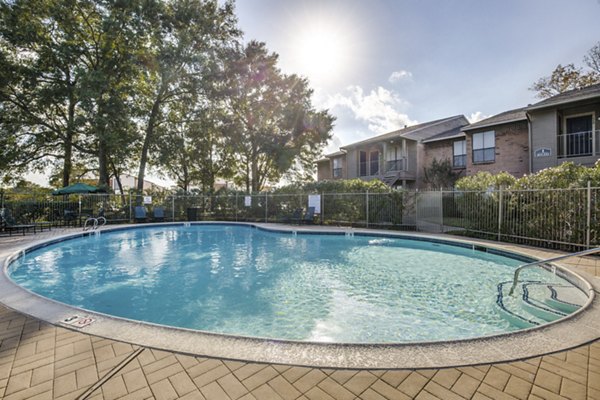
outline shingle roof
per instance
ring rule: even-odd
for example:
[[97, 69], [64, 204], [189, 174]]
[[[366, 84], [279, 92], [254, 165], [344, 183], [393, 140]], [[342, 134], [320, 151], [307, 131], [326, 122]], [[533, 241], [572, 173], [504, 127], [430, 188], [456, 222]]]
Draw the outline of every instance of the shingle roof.
[[434, 136], [429, 138], [430, 139], [423, 140], [423, 143], [428, 143], [438, 141], [451, 139], [465, 137], [465, 134], [461, 131], [463, 131], [463, 127], [457, 127], [453, 129]]
[[508, 123], [527, 120], [526, 112], [526, 108], [519, 108], [500, 113], [491, 117], [482, 120], [469, 125], [469, 126], [463, 128], [463, 131], [468, 131], [476, 129], [494, 126]]
[[468, 124], [468, 120], [462, 115], [458, 115], [456, 116], [450, 117], [415, 125], [387, 133], [380, 135], [361, 141], [342, 146], [341, 149], [351, 148], [361, 145], [399, 138], [403, 138], [417, 141], [426, 140], [433, 137], [464, 126]]
[[342, 151], [339, 151], [332, 153], [324, 155], [324, 156], [316, 161], [317, 163], [320, 162], [328, 161], [331, 159], [329, 158], [340, 156], [346, 154], [346, 153]]
[[577, 101], [600, 97], [600, 84], [594, 84], [596, 85], [591, 85], [584, 88], [567, 91], [543, 100], [527, 107], [526, 110], [534, 110]]

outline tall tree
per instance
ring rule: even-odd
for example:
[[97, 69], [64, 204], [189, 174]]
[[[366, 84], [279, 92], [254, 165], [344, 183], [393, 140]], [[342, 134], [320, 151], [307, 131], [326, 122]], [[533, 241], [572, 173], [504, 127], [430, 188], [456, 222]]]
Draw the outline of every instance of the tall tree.
[[307, 164], [310, 160], [314, 161], [317, 151], [329, 140], [334, 118], [326, 111], [316, 111], [311, 103], [312, 91], [309, 87], [307, 80], [294, 75], [284, 75], [277, 67], [278, 55], [268, 52], [264, 43], [250, 41], [231, 66], [225, 85], [230, 92], [226, 102], [239, 136], [237, 140], [238, 180], [244, 184], [247, 192], [261, 190], [267, 182], [277, 180], [299, 162]]
[[84, 59], [86, 48], [87, 27], [95, 11], [92, 3], [72, 0], [58, 2], [38, 0], [16, 0], [0, 2], [0, 106], [3, 112], [0, 118], [0, 133], [1, 147], [0, 162], [5, 170], [9, 168], [19, 171], [45, 166], [49, 159], [62, 160], [62, 185], [69, 184], [75, 148], [84, 123], [79, 107], [80, 97], [79, 85], [82, 72], [86, 70]]
[[141, 193], [150, 152], [166, 144], [156, 136], [157, 127], [164, 122], [169, 114], [169, 108], [175, 107], [178, 102], [193, 104], [201, 97], [203, 80], [214, 79], [209, 72], [222, 49], [228, 47], [241, 34], [236, 26], [233, 3], [228, 1], [221, 5], [218, 0], [185, 0], [167, 3], [159, 26], [153, 39], [153, 56], [148, 74], [149, 94], [146, 103], [145, 129], [139, 158], [138, 189]]

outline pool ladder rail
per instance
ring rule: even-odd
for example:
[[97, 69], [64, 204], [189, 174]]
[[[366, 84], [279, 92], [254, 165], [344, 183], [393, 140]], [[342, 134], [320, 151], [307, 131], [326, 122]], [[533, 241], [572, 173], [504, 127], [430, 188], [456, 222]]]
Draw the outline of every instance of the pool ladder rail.
[[[509, 295], [512, 296], [517, 285], [519, 276], [522, 270], [530, 267], [539, 266], [546, 263], [562, 260], [567, 258], [574, 257], [589, 255], [594, 254], [600, 252], [600, 248], [594, 248], [559, 256], [533, 262], [519, 266], [515, 271], [511, 288], [510, 287]], [[555, 270], [555, 267], [552, 268]]]
[[105, 217], [101, 216], [96, 218], [93, 217], [87, 218], [85, 222], [83, 227], [83, 231], [92, 230], [94, 231], [98, 229], [98, 227], [104, 226], [107, 222]]

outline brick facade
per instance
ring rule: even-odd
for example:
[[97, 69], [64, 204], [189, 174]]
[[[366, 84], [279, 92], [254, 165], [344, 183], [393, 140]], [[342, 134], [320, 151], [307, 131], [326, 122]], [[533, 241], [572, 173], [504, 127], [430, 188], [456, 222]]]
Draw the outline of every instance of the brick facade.
[[[485, 171], [495, 174], [505, 171], [518, 178], [529, 173], [529, 160], [528, 129], [526, 120], [499, 125], [492, 128], [483, 128], [467, 132], [467, 166], [466, 175], [473, 175], [480, 171]], [[473, 164], [472, 142], [473, 134], [492, 130], [495, 130], [495, 161]]]

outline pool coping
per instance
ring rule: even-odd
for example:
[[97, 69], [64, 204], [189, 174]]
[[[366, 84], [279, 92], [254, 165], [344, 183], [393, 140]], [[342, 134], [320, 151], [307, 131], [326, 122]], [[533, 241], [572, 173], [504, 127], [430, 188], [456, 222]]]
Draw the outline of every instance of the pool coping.
[[[600, 305], [596, 294], [600, 289], [595, 279], [585, 278], [561, 264], [557, 265], [588, 285], [589, 300], [586, 307], [562, 319], [540, 327], [495, 336], [444, 342], [388, 344], [343, 344], [300, 342], [240, 337], [209, 333], [133, 321], [79, 309], [39, 296], [16, 284], [6, 275], [6, 270], [11, 261], [25, 251], [45, 246], [50, 243], [88, 235], [83, 231], [25, 245], [11, 255], [2, 260], [2, 272], [0, 276], [0, 302], [12, 309], [59, 326], [71, 328], [58, 322], [72, 315], [88, 315], [95, 319], [95, 323], [76, 330], [80, 332], [157, 349], [214, 358], [266, 363], [349, 369], [441, 368], [512, 361], [565, 350], [588, 343], [600, 337]], [[361, 235], [432, 239], [441, 242], [449, 242], [464, 246], [484, 246], [500, 253], [518, 254], [529, 259], [538, 259], [527, 247], [511, 245], [511, 251], [504, 250], [501, 243], [478, 240], [451, 238], [439, 235], [349, 228], [292, 226], [259, 223], [203, 222], [197, 224], [228, 224], [249, 225], [265, 230], [292, 233], [342, 234], [351, 233]], [[161, 223], [159, 224], [131, 225], [103, 228], [101, 232], [143, 227], [182, 225], [186, 223]]]

